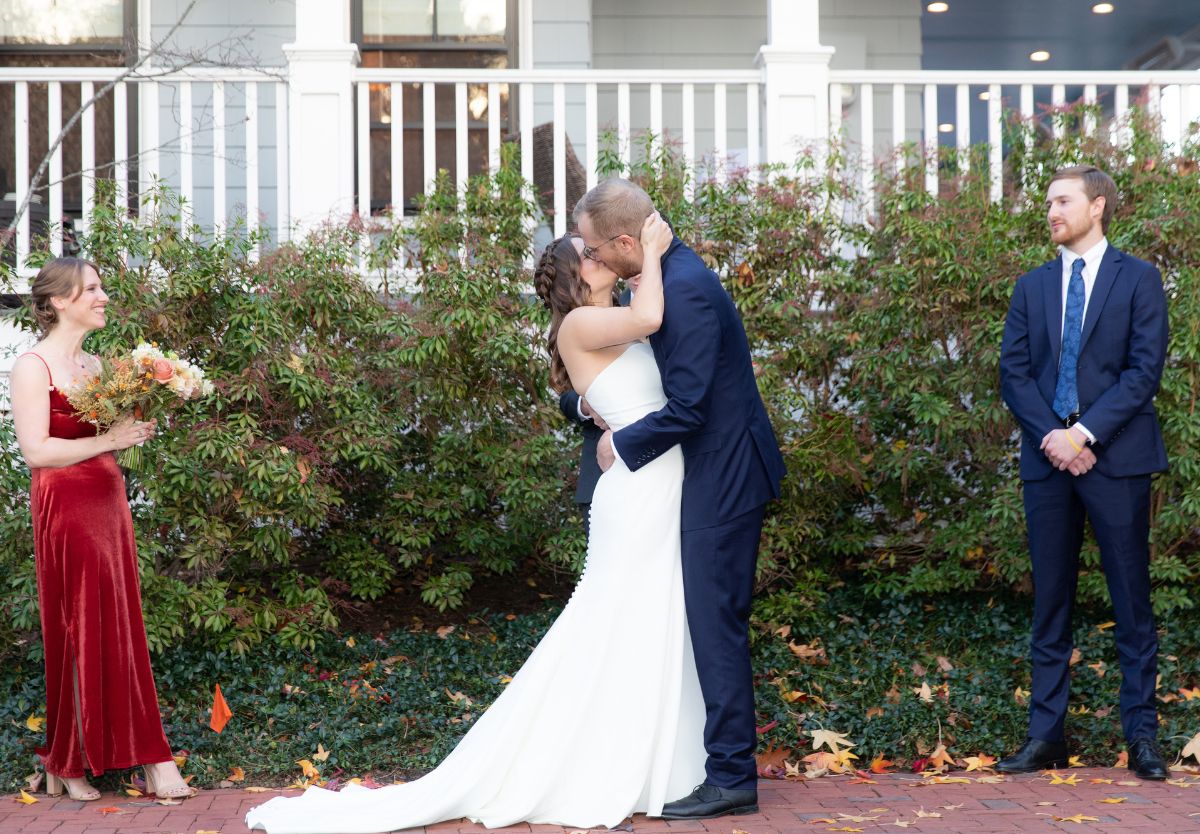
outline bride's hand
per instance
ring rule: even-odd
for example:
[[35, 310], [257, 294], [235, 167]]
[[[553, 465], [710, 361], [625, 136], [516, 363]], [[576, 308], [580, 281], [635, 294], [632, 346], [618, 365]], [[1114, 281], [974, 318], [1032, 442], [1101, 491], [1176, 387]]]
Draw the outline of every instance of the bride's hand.
[[641, 233], [641, 240], [644, 251], [649, 255], [660, 256], [665, 253], [673, 238], [673, 234], [668, 224], [662, 218], [658, 212], [654, 212], [646, 218]]

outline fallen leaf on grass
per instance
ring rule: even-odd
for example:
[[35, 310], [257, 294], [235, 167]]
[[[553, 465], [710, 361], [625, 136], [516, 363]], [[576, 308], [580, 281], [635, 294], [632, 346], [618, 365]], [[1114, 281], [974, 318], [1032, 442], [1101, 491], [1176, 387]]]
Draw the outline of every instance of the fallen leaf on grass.
[[307, 759], [297, 760], [296, 764], [302, 769], [302, 772], [306, 779], [314, 779], [319, 778], [320, 774], [318, 769], [313, 764], [310, 760]]
[[235, 782], [242, 782], [245, 778], [244, 770], [239, 766], [234, 766], [231, 770], [230, 774], [226, 777], [228, 781]]
[[824, 648], [818, 645], [798, 644], [794, 642], [789, 642], [788, 646], [794, 656], [804, 661], [820, 664], [827, 663], [827, 656]]
[[26, 728], [34, 732], [41, 732], [44, 726], [46, 719], [44, 716], [37, 716], [32, 714], [26, 719], [25, 724]]
[[34, 797], [24, 790], [21, 790], [18, 797], [14, 797], [14, 801], [27, 805], [37, 803], [39, 800]]
[[885, 774], [890, 772], [895, 763], [884, 758], [883, 754], [879, 754], [872, 761], [869, 767], [869, 771], [874, 774]]
[[1200, 686], [1190, 688], [1180, 688], [1179, 691], [1185, 701], [1200, 700]]
[[1078, 755], [1070, 756], [1068, 760], [1068, 766], [1071, 768], [1083, 768], [1088, 766], [1083, 763]]
[[452, 625], [446, 625], [438, 628], [436, 631], [436, 635], [441, 639], [445, 639], [456, 630], [456, 627]]
[[782, 747], [770, 744], [767, 749], [755, 755], [757, 769], [760, 776], [776, 777], [783, 771], [786, 760], [792, 753], [791, 748]]
[[1195, 759], [1200, 763], [1200, 731], [1186, 744], [1181, 753], [1180, 759], [1185, 759], [1190, 757]]
[[1082, 659], [1082, 654], [1079, 648], [1075, 647], [1072, 651], [1069, 661], [1069, 665], [1072, 666], [1077, 665]]
[[313, 755], [313, 759], [319, 761], [326, 761], [331, 753], [323, 748], [323, 744], [319, 743], [318, 746], [318, 751]]
[[1107, 621], [1097, 625], [1096, 630], [1102, 632], [1116, 625], [1115, 621]]
[[920, 687], [914, 687], [912, 690], [923, 703], [933, 703], [933, 696], [932, 691], [927, 681], [924, 681]]
[[813, 739], [813, 749], [816, 750], [823, 746], [827, 746], [831, 752], [836, 754], [843, 748], [855, 747], [854, 743], [849, 741], [846, 734], [836, 732], [829, 730], [820, 729], [813, 731], [806, 731]]

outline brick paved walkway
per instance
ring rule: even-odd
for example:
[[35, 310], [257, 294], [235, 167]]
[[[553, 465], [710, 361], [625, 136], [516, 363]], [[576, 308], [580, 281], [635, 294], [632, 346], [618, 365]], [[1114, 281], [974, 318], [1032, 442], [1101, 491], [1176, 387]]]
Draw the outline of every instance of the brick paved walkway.
[[[1078, 785], [1053, 785], [1047, 775], [1020, 776], [1001, 782], [928, 785], [908, 775], [876, 776], [872, 785], [846, 777], [828, 777], [806, 782], [762, 781], [759, 785], [761, 812], [754, 816], [730, 817], [698, 823], [651, 820], [639, 815], [623, 828], [641, 834], [798, 834], [802, 832], [972, 832], [1123, 832], [1165, 834], [1200, 832], [1200, 777], [1180, 774], [1176, 783], [1141, 782], [1123, 785], [1118, 782], [1137, 782], [1127, 770], [1088, 769], [1066, 771], [1061, 775], [1075, 777]], [[25, 806], [6, 796], [0, 803], [0, 831], [4, 834], [146, 834], [247, 833], [242, 821], [245, 810], [277, 794], [213, 789], [177, 806], [163, 807], [150, 802], [107, 794], [97, 802], [83, 803], [37, 795], [39, 802]], [[488, 830], [461, 820], [429, 827], [430, 834], [481, 834]], [[522, 825], [504, 830], [513, 834], [566, 834], [560, 827]], [[1113, 780], [1109, 783], [1093, 783], [1093, 779]], [[1124, 801], [1107, 803], [1101, 800], [1118, 798]], [[1079, 816], [1081, 823], [1064, 819]]]

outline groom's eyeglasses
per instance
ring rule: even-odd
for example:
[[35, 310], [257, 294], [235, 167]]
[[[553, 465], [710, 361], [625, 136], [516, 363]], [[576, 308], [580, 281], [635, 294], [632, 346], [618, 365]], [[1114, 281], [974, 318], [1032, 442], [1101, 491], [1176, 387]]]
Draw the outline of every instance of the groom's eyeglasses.
[[582, 257], [599, 262], [599, 260], [596, 256], [597, 251], [613, 241], [624, 236], [624, 232], [612, 237], [600, 244], [594, 247], [585, 245], [582, 250]]

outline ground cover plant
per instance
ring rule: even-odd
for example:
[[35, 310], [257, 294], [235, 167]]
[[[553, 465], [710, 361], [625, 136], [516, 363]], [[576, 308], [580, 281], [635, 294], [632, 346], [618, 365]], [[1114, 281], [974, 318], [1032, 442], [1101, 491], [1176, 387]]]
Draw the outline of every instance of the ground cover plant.
[[[269, 786], [366, 777], [382, 784], [423, 773], [437, 763], [504, 687], [553, 620], [559, 601], [536, 613], [490, 613], [438, 626], [435, 620], [387, 632], [327, 634], [305, 649], [271, 637], [256, 649], [253, 664], [195, 641], [153, 659], [169, 739], [189, 756], [184, 771], [209, 788], [242, 774], [235, 786]], [[940, 767], [948, 776], [970, 757], [1000, 757], [1023, 738], [1026, 717], [1028, 605], [1020, 596], [972, 594], [931, 604], [915, 596], [879, 602], [855, 589], [835, 589], [826, 604], [785, 622], [780, 600], [765, 596], [756, 606], [753, 647], [763, 772], [785, 776], [785, 760], [801, 773], [813, 766], [802, 758], [814, 753], [812, 733], [840, 733], [857, 759], [845, 759], [852, 774], [878, 758], [893, 763], [887, 770], [935, 769], [928, 761], [941, 744], [956, 764]], [[1074, 753], [1091, 765], [1110, 766], [1123, 748], [1117, 704], [1120, 677], [1106, 609], [1087, 606], [1078, 614], [1069, 731]], [[1200, 732], [1200, 622], [1183, 616], [1163, 621], [1160, 699], [1163, 747], [1173, 756]], [[42, 736], [36, 720], [43, 705], [39, 664], [29, 659], [0, 669], [0, 790], [14, 790], [32, 772], [31, 750]], [[220, 684], [234, 717], [219, 736], [208, 727], [214, 685]], [[129, 774], [110, 774], [102, 784], [115, 790]], [[317, 771], [305, 775], [305, 760]]]

